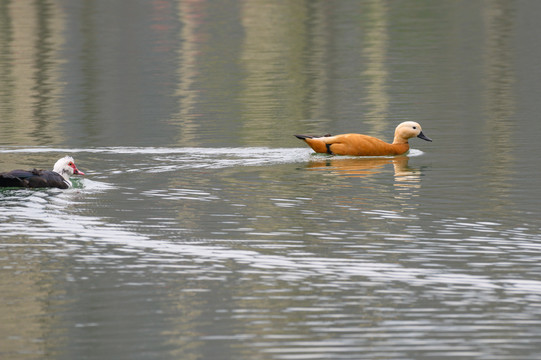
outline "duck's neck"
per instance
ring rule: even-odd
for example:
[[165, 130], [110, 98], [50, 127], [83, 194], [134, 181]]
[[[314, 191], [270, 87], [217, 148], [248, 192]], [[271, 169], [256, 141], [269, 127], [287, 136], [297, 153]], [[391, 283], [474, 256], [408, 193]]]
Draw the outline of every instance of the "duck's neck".
[[408, 144], [408, 139], [402, 138], [404, 137], [395, 136], [392, 144], [394, 145], [397, 144]]
[[70, 178], [70, 176], [67, 172], [61, 171], [61, 172], [54, 170], [52, 171], [55, 172], [59, 174], [59, 175], [63, 177], [64, 183], [65, 181], [70, 188], [72, 185], [72, 184], [69, 178]]

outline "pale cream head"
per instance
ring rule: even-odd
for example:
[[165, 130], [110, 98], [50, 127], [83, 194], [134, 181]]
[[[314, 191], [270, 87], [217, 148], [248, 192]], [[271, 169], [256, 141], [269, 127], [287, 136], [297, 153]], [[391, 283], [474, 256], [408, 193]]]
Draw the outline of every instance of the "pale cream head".
[[393, 144], [407, 143], [410, 138], [414, 137], [418, 137], [424, 140], [429, 141], [433, 141], [427, 137], [423, 134], [422, 129], [419, 123], [411, 121], [407, 121], [402, 123], [397, 126], [395, 130], [395, 134]]

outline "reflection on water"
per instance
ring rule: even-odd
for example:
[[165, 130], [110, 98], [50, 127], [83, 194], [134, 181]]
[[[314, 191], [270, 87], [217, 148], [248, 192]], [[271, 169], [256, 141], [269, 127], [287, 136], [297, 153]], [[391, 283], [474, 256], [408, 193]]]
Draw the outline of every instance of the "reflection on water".
[[389, 37], [388, 30], [387, 10], [384, 2], [378, 1], [374, 1], [369, 4], [366, 12], [367, 18], [365, 21], [367, 29], [363, 55], [366, 60], [367, 66], [362, 75], [368, 85], [367, 88], [367, 93], [364, 100], [366, 106], [370, 107], [371, 110], [366, 114], [366, 122], [370, 124], [374, 129], [369, 132], [379, 138], [384, 137], [384, 121], [389, 115], [389, 97], [387, 92], [388, 70], [386, 67], [386, 60]]
[[[513, 124], [516, 110], [514, 87], [513, 83], [515, 77], [512, 66], [512, 42], [513, 24], [512, 20], [515, 10], [512, 3], [496, 2], [488, 7], [485, 12], [487, 30], [488, 34], [485, 45], [486, 68], [485, 85], [486, 89], [485, 110], [487, 112], [484, 135], [485, 150], [488, 154], [490, 166], [483, 167], [492, 173], [486, 188], [487, 196], [491, 196], [494, 191], [498, 192], [498, 197], [508, 198], [509, 179], [514, 176], [511, 165], [515, 162], [513, 139], [516, 128]], [[501, 203], [495, 203], [491, 206], [496, 208], [508, 205]]]
[[[409, 200], [413, 197], [418, 195], [418, 191], [421, 186], [421, 173], [420, 169], [415, 169], [408, 166], [409, 156], [381, 157], [350, 157], [318, 155], [317, 160], [313, 160], [308, 163], [307, 168], [312, 170], [321, 171], [329, 171], [334, 175], [358, 178], [367, 178], [368, 182], [360, 186], [369, 187], [370, 181], [370, 177], [383, 171], [387, 173], [386, 166], [391, 164], [394, 171], [394, 184], [396, 192], [395, 199]], [[415, 203], [406, 202], [399, 205], [410, 210], [416, 207]], [[423, 153], [417, 150], [412, 150], [409, 154], [417, 156]]]
[[[409, 156], [381, 157], [357, 157], [333, 156], [319, 155], [316, 161], [315, 159], [308, 164], [308, 167], [317, 170], [329, 170], [334, 172], [339, 175], [355, 177], [364, 177], [379, 172], [388, 164], [392, 164], [394, 169], [395, 176], [397, 180], [408, 179], [413, 180], [416, 174], [418, 176], [420, 171], [408, 168]], [[422, 153], [414, 150], [412, 153]], [[421, 179], [417, 176], [417, 182]]]
[[[69, 149], [89, 173], [70, 190], [2, 190], [1, 198], [2, 267], [13, 275], [1, 283], [3, 303], [10, 303], [0, 314], [3, 323], [16, 321], [12, 314], [25, 312], [29, 318], [23, 326], [4, 328], [8, 354], [18, 354], [21, 345], [32, 339], [47, 339], [27, 349], [37, 355], [52, 353], [63, 358], [84, 351], [92, 357], [118, 352], [106, 339], [127, 345], [143, 336], [148, 347], [177, 354], [216, 356], [222, 349], [232, 358], [262, 354], [291, 359], [301, 354], [338, 354], [355, 359], [361, 351], [370, 359], [391, 350], [403, 354], [415, 351], [445, 353], [456, 350], [456, 339], [461, 339], [460, 354], [474, 352], [495, 340], [506, 344], [508, 332], [521, 324], [520, 337], [529, 341], [518, 348], [528, 353], [536, 334], [537, 301], [541, 298], [541, 282], [536, 278], [538, 229], [533, 225], [511, 226], [509, 218], [484, 221], [464, 217], [444, 218], [433, 215], [439, 208], [422, 206], [423, 171], [415, 165], [427, 156], [414, 148], [409, 156], [365, 159], [315, 155], [305, 148], [275, 149], [279, 155], [271, 156], [268, 148], [116, 148]], [[59, 149], [33, 148], [2, 148], [0, 154], [29, 155], [37, 151], [56, 159]], [[98, 293], [116, 294], [113, 302]], [[106, 345], [96, 349], [91, 346], [96, 340]], [[448, 328], [441, 332], [426, 331], [435, 328]], [[400, 315], [388, 308], [402, 309]], [[161, 336], [146, 338], [156, 331]], [[247, 340], [255, 346], [243, 346]]]
[[[311, 2], [233, 1], [80, 1], [0, 2], [0, 171], [22, 168], [50, 168], [59, 155], [72, 154], [85, 174], [68, 191], [0, 189], [0, 358], [23, 359], [183, 358], [188, 359], [367, 359], [384, 358], [535, 359], [539, 353], [541, 274], [537, 139], [539, 126], [538, 36], [538, 2], [315, 1]], [[372, 158], [326, 156], [300, 147], [292, 133], [364, 132], [387, 139], [398, 122], [407, 120], [419, 121], [434, 139], [433, 146], [410, 150], [407, 156]]]
[[48, 144], [60, 141], [60, 128], [59, 123], [61, 118], [59, 96], [61, 91], [56, 85], [60, 80], [60, 74], [57, 67], [60, 62], [58, 50], [63, 40], [61, 34], [63, 27], [63, 22], [57, 6], [43, 2], [36, 4], [28, 2], [8, 2], [2, 8], [2, 13], [6, 21], [2, 23], [1, 29], [0, 46], [3, 50], [0, 60], [2, 87], [2, 104], [0, 112], [3, 126], [2, 131], [12, 143], [30, 143], [38, 139], [38, 144]]

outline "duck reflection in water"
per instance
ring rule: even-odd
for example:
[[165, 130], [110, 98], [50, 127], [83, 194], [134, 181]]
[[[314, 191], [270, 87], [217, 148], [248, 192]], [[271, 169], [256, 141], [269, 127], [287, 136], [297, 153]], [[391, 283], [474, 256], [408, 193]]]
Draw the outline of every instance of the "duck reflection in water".
[[[325, 159], [311, 160], [307, 166], [308, 169], [313, 170], [330, 171], [339, 175], [350, 177], [366, 177], [381, 172], [387, 164], [393, 164], [395, 176], [399, 178], [408, 177], [416, 177], [420, 176], [420, 170], [408, 167], [409, 156], [397, 156], [395, 157], [364, 157], [354, 158], [326, 157]], [[314, 156], [320, 157], [318, 154]]]
[[[332, 174], [350, 178], [363, 178], [370, 177], [381, 172], [385, 171], [386, 165], [392, 164], [394, 171], [394, 183], [395, 189], [399, 191], [397, 198], [411, 198], [421, 185], [421, 173], [420, 169], [408, 167], [409, 157], [404, 155], [395, 157], [353, 158], [327, 157], [324, 159], [313, 160], [308, 163], [307, 169], [315, 171], [326, 171]], [[314, 155], [314, 157], [321, 157], [321, 155]]]

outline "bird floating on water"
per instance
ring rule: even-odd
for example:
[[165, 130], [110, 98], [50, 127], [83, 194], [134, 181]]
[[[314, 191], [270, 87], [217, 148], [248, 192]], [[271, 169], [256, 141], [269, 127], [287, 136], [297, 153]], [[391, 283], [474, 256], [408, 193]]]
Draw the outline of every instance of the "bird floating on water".
[[82, 171], [78, 170], [74, 162], [73, 158], [69, 156], [65, 156], [56, 162], [52, 171], [35, 169], [31, 170], [16, 170], [0, 173], [0, 187], [42, 188], [56, 188], [65, 189], [71, 187], [73, 183], [68, 179], [73, 175], [85, 175]]
[[303, 140], [317, 153], [325, 153], [333, 155], [375, 156], [391, 156], [405, 154], [409, 149], [408, 139], [415, 137], [428, 141], [433, 141], [424, 135], [421, 126], [416, 122], [408, 121], [400, 124], [396, 127], [393, 143], [388, 143], [372, 136], [352, 133], [336, 135], [313, 136], [307, 135], [293, 135], [297, 138]]

